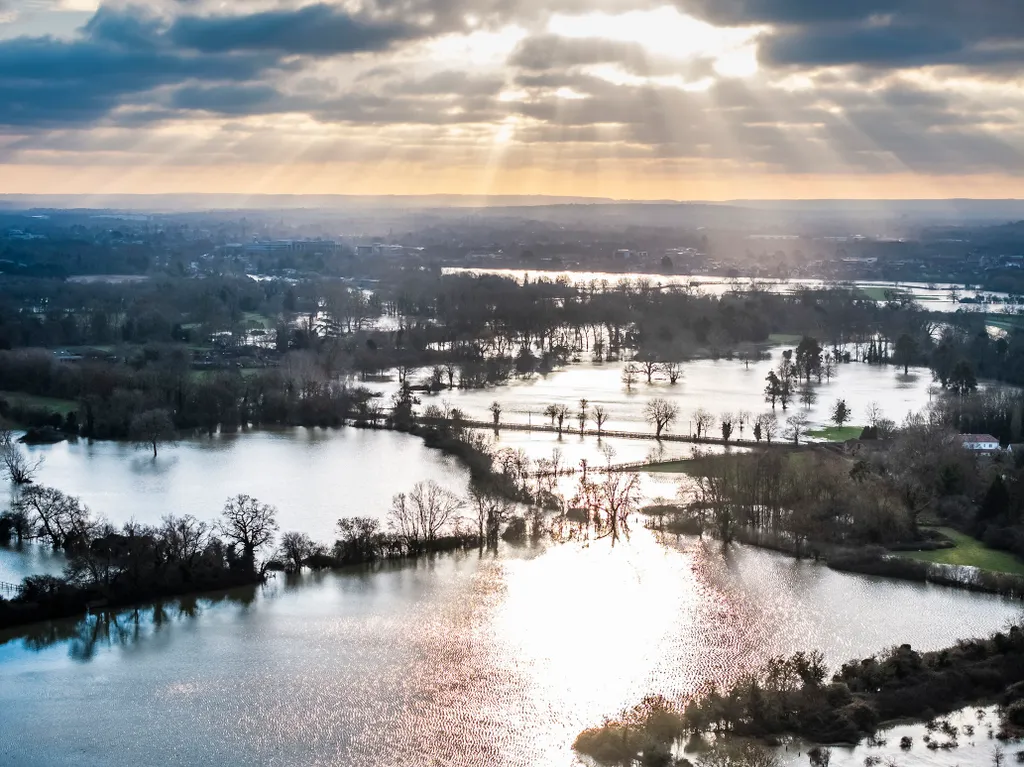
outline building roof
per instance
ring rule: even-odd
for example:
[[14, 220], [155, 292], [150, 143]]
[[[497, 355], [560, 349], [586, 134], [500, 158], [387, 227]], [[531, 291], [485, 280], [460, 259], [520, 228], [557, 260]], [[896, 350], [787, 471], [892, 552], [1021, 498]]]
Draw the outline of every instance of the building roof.
[[989, 434], [961, 434], [960, 437], [962, 442], [973, 443], [994, 443], [999, 444], [999, 439]]

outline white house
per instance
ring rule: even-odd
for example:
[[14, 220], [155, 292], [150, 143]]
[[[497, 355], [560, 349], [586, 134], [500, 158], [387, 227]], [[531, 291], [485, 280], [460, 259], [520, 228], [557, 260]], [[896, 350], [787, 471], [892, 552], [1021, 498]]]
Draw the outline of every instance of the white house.
[[999, 439], [989, 434], [961, 434], [960, 438], [965, 449], [980, 452], [994, 452], [1000, 449]]

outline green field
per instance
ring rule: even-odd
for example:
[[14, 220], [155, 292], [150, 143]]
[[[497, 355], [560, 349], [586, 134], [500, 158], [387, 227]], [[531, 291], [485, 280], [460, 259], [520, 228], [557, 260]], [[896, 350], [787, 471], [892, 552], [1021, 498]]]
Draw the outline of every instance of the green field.
[[944, 564], [972, 566], [991, 571], [1020, 575], [1024, 575], [1024, 562], [1008, 553], [988, 548], [980, 541], [950, 528], [940, 527], [937, 530], [954, 541], [956, 547], [931, 551], [901, 553], [901, 555], [916, 560]]
[[796, 334], [773, 333], [769, 335], [768, 342], [774, 344], [798, 344], [802, 340], [803, 336]]
[[879, 286], [862, 286], [856, 288], [856, 292], [863, 298], [878, 302], [885, 301], [886, 299], [885, 292], [892, 289]]
[[877, 302], [882, 302], [887, 301], [886, 292], [894, 292], [904, 295], [918, 302], [925, 301], [934, 301], [941, 300], [941, 297], [931, 296], [916, 295], [905, 289], [879, 286], [857, 286], [856, 291], [858, 296]]
[[7, 400], [13, 407], [27, 408], [57, 412], [63, 415], [78, 410], [78, 404], [69, 400], [39, 396], [18, 392], [0, 391], [0, 399]]
[[806, 436], [833, 442], [843, 442], [852, 439], [859, 438], [863, 430], [862, 426], [851, 426], [842, 427], [830, 426], [808, 431]]

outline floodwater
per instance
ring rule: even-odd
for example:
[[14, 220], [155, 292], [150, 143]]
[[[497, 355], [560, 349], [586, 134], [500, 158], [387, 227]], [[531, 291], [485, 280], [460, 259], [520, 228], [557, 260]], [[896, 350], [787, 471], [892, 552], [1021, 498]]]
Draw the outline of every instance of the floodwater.
[[[662, 540], [635, 521], [630, 539], [503, 547], [497, 554], [464, 552], [375, 568], [275, 578], [262, 588], [81, 621], [58, 622], [0, 634], [0, 764], [25, 765], [354, 765], [407, 765], [561, 767], [578, 764], [570, 745], [578, 732], [657, 693], [682, 701], [708, 679], [723, 684], [775, 654], [821, 648], [832, 666], [906, 642], [926, 650], [997, 630], [1021, 615], [1021, 604], [986, 595], [841, 573], [755, 549], [684, 538]], [[277, 506], [282, 531], [297, 530], [330, 542], [337, 517], [359, 514], [384, 518], [392, 495], [428, 478], [463, 493], [467, 471], [408, 434], [350, 429], [258, 431], [191, 440], [161, 450], [157, 458], [124, 445], [83, 441], [30, 448], [45, 459], [38, 481], [78, 496], [113, 522], [155, 522], [168, 513], [215, 519], [226, 497], [244, 492]], [[641, 428], [640, 407], [653, 394], [675, 398], [683, 409], [737, 410], [758, 398], [765, 371], [735, 362], [690, 362], [680, 385], [639, 383], [632, 394], [621, 389], [616, 365], [580, 366], [490, 392], [443, 393], [474, 416], [498, 396], [510, 417], [535, 418], [545, 401], [606, 403], [620, 428]], [[536, 459], [559, 449], [564, 463], [604, 460], [603, 447], [613, 446], [615, 462], [646, 459], [657, 442], [505, 430], [497, 434], [495, 446], [522, 449]], [[848, 365], [824, 389], [846, 398], [857, 413], [871, 397], [893, 418], [904, 407], [921, 407], [925, 382], [868, 366]], [[59, 569], [60, 559], [28, 546], [23, 552], [0, 551], [0, 581]], [[645, 474], [645, 495], [672, 495], [677, 477]], [[688, 456], [689, 445], [665, 443], [660, 458]]]
[[[562, 281], [572, 285], [608, 284], [613, 287], [625, 280], [635, 283], [643, 279], [653, 287], [680, 287], [702, 295], [718, 295], [755, 289], [780, 293], [787, 293], [808, 288], [817, 289], [833, 284], [819, 279], [735, 278], [705, 275], [677, 275], [580, 271], [531, 270], [449, 267], [442, 271], [451, 274], [464, 273], [510, 277], [520, 283], [527, 279], [532, 280]], [[896, 282], [856, 280], [840, 283], [848, 286], [869, 289], [891, 290], [909, 295], [925, 309], [938, 312], [973, 311], [1004, 312], [1017, 309], [1009, 294], [980, 291], [965, 286], [948, 283]]]
[[[718, 417], [745, 412], [753, 416], [772, 410], [763, 397], [768, 372], [779, 364], [782, 350], [793, 346], [778, 346], [770, 348], [771, 359], [745, 364], [738, 360], [697, 359], [682, 364], [683, 375], [674, 386], [659, 375], [648, 385], [643, 375], [629, 388], [620, 380], [627, 361], [598, 363], [584, 361], [553, 372], [510, 381], [505, 387], [480, 390], [445, 390], [433, 395], [419, 395], [423, 406], [445, 402], [464, 411], [470, 419], [490, 421], [490, 403], [497, 401], [501, 406], [501, 421], [522, 424], [550, 424], [543, 411], [549, 404], [567, 405], [571, 414], [566, 423], [568, 430], [578, 429], [579, 399], [588, 400], [588, 411], [601, 404], [609, 414], [605, 429], [653, 434], [654, 428], [645, 421], [643, 409], [652, 398], [665, 398], [679, 407], [679, 418], [668, 431], [680, 434], [693, 434], [693, 412], [702, 407]], [[899, 368], [853, 363], [837, 365], [833, 379], [813, 384], [816, 400], [808, 409], [795, 397], [785, 412], [779, 404], [774, 411], [782, 426], [789, 415], [806, 414], [813, 426], [829, 425], [836, 399], [844, 399], [851, 414], [850, 425], [866, 425], [868, 404], [877, 403], [883, 415], [899, 423], [908, 413], [921, 411], [938, 392], [928, 368], [911, 368], [907, 376]], [[733, 438], [753, 439], [749, 424], [742, 433], [734, 422]], [[721, 436], [718, 424], [712, 429], [712, 436]], [[586, 429], [594, 429], [593, 421], [588, 421]]]
[[204, 520], [216, 519], [228, 498], [243, 493], [278, 507], [280, 530], [305, 532], [316, 540], [332, 542], [337, 519], [349, 516], [369, 516], [384, 519], [393, 494], [410, 490], [417, 481], [433, 480], [459, 493], [465, 490], [469, 472], [455, 460], [425, 447], [420, 439], [383, 430], [293, 428], [278, 430], [262, 430], [186, 440], [174, 446], [163, 446], [155, 460], [149, 450], [136, 450], [124, 443], [79, 441], [29, 447], [33, 457], [45, 458], [36, 481], [80, 498], [94, 511], [118, 526], [132, 519], [147, 524], [158, 524], [162, 516], [190, 514]]
[[382, 568], [274, 579], [265, 587], [228, 598], [118, 616], [37, 627], [0, 637], [0, 763], [16, 765], [196, 765], [414, 765], [567, 767], [578, 763], [570, 747], [576, 734], [655, 692], [682, 700], [709, 678], [724, 683], [774, 654], [820, 647], [832, 665], [905, 641], [926, 650], [998, 629], [1019, 613], [1019, 605], [996, 597], [833, 572], [823, 567], [740, 546], [723, 555], [718, 545], [687, 538], [662, 543], [645, 530], [614, 546], [606, 540], [504, 550], [498, 555], [463, 553]]
[[[1001, 741], [994, 736], [1001, 730], [998, 707], [987, 706], [978, 708], [966, 708], [936, 719], [937, 726], [947, 721], [954, 729], [928, 728], [925, 723], [903, 723], [880, 731], [873, 742], [866, 740], [855, 747], [836, 746], [830, 749], [830, 767], [862, 767], [869, 764], [923, 767], [958, 767], [962, 765], [995, 765], [997, 753], [1002, 755], [1002, 764], [1021, 763], [1024, 759], [1014, 755], [1020, 752], [1021, 739]], [[808, 763], [805, 744], [790, 744], [783, 749], [778, 749], [778, 755], [786, 766], [803, 767]], [[911, 741], [904, 747], [900, 743], [905, 736]]]

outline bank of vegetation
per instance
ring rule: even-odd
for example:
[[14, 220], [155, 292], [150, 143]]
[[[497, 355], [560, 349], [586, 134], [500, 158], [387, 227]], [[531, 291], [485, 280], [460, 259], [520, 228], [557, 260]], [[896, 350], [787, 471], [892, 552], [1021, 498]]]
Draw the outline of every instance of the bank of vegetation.
[[[710, 685], [685, 704], [677, 705], [663, 698], [648, 698], [621, 717], [580, 733], [574, 744], [577, 751], [605, 765], [669, 765], [672, 751], [688, 740], [698, 745], [705, 736], [753, 738], [770, 744], [790, 735], [823, 744], [853, 744], [876, 733], [883, 723], [901, 719], [927, 720], [976, 703], [1000, 702], [1006, 728], [1012, 730], [1024, 725], [1024, 630], [1017, 624], [988, 638], [965, 640], [943, 650], [921, 653], [904, 644], [874, 657], [847, 662], [830, 676], [819, 652], [799, 652], [791, 656], [775, 658], [755, 672], [742, 674], [731, 686], [720, 690]], [[951, 748], [959, 733], [947, 723], [944, 728]], [[812, 751], [827, 756], [821, 748]]]
[[[950, 405], [943, 401], [923, 416], [909, 416], [898, 428], [886, 426], [887, 439], [865, 439], [840, 449], [821, 447], [788, 452], [760, 451], [719, 455], [697, 453], [685, 466], [688, 475], [680, 485], [677, 498], [647, 507], [648, 525], [665, 532], [715, 537], [727, 545], [734, 541], [775, 549], [799, 557], [823, 558], [835, 569], [949, 585], [1024, 598], [1024, 465], [1019, 452], [980, 456], [964, 448], [958, 432], [950, 426]], [[979, 395], [962, 404], [964, 409], [1017, 401], [1002, 393]], [[975, 554], [969, 561], [958, 561], [955, 555], [941, 556], [958, 542]], [[991, 567], [991, 557], [981, 556], [985, 551], [1004, 552], [1001, 566]], [[946, 525], [952, 535], [935, 532], [934, 524]], [[915, 558], [911, 551], [940, 552]]]

